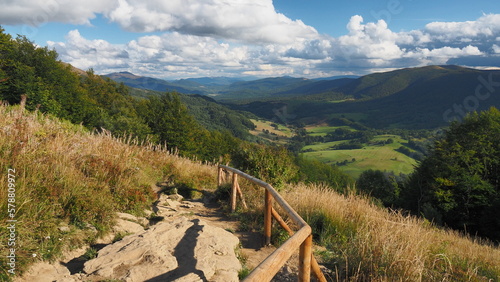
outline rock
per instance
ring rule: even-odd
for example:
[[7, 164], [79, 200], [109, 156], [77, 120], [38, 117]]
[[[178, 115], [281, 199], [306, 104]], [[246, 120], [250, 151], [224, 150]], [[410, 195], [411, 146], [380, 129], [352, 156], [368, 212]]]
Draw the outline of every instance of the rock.
[[118, 220], [117, 218], [116, 225], [112, 228], [115, 234], [116, 233], [125, 233], [132, 234], [137, 233], [145, 231], [144, 230], [143, 226], [135, 222], [130, 221], [119, 218]]
[[142, 226], [148, 226], [149, 222], [150, 221], [143, 217], [137, 217], [133, 215], [126, 213], [122, 213], [118, 212], [117, 214], [118, 218], [125, 220], [126, 220], [137, 223]]
[[58, 277], [57, 282], [63, 279], [73, 279], [70, 277], [71, 273], [67, 268], [60, 264], [51, 264], [48, 262], [38, 262], [31, 266], [29, 270], [20, 277], [14, 279], [15, 282], [20, 281], [55, 281], [54, 277]]
[[168, 198], [175, 201], [179, 201], [179, 202], [183, 200], [184, 197], [181, 195], [176, 193], [172, 195], [167, 196], [169, 197]]
[[69, 226], [63, 225], [61, 226], [59, 226], [58, 229], [60, 231], [63, 233], [69, 233], [71, 230]]
[[119, 279], [125, 281], [229, 281], [238, 281], [238, 272], [241, 266], [234, 252], [234, 248], [239, 244], [238, 238], [221, 228], [211, 226], [199, 219], [189, 219], [185, 217], [180, 217], [171, 222], [160, 222], [146, 231], [126, 237], [120, 241], [101, 249], [98, 253], [98, 257], [85, 263], [84, 272], [100, 277], [111, 279]]

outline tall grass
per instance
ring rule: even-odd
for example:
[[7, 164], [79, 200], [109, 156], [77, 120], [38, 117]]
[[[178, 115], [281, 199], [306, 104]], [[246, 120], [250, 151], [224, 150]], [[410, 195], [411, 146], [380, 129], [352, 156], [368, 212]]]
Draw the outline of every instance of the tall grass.
[[8, 197], [7, 186], [9, 169], [15, 169], [16, 241], [16, 274], [20, 274], [32, 262], [42, 259], [50, 260], [58, 257], [63, 250], [89, 243], [108, 231], [113, 224], [116, 211], [125, 211], [137, 214], [143, 214], [145, 209], [156, 199], [157, 183], [167, 180], [171, 182], [188, 183], [194, 187], [215, 188], [215, 167], [199, 163], [170, 154], [166, 147], [138, 141], [130, 137], [116, 138], [107, 132], [90, 133], [84, 127], [71, 124], [40, 113], [29, 113], [22, 108], [2, 105], [0, 109], [0, 196], [0, 247], [0, 281], [9, 279], [5, 262], [9, 250], [7, 225], [8, 215], [7, 211]]
[[394, 211], [390, 212], [375, 205], [368, 199], [353, 195], [343, 196], [326, 187], [297, 185], [283, 194], [286, 199], [312, 227], [316, 242], [326, 247], [327, 251], [321, 252], [325, 261], [336, 273], [335, 280], [362, 281], [500, 281], [500, 250], [488, 242], [468, 237], [453, 231], [441, 229], [426, 221]]

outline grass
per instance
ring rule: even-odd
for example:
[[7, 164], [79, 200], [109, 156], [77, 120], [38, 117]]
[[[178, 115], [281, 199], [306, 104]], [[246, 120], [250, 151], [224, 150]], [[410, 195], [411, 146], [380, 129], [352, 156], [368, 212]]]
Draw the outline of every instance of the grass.
[[316, 126], [308, 127], [304, 128], [307, 130], [308, 134], [308, 135], [315, 136], [324, 136], [328, 134], [329, 133], [333, 132], [337, 129], [341, 128], [346, 129], [348, 129], [352, 131], [357, 131], [357, 130], [352, 128], [349, 126], [337, 126], [319, 125], [321, 126]]
[[[249, 132], [255, 136], [258, 136], [264, 139], [275, 143], [282, 144], [286, 144], [287, 140], [292, 137], [294, 133], [293, 133], [291, 129], [281, 124], [274, 123], [279, 127], [276, 128], [270, 125], [275, 124], [271, 121], [261, 120], [256, 120], [252, 119], [252, 121], [256, 127], [255, 130]], [[263, 132], [265, 129], [269, 134]]]
[[[6, 220], [15, 219], [15, 251], [16, 257], [15, 274], [19, 275], [31, 264], [39, 260], [55, 260], [66, 250], [92, 244], [100, 236], [106, 234], [114, 223], [115, 212], [127, 212], [141, 216], [156, 198], [157, 183], [168, 181], [174, 183], [188, 183], [200, 189], [216, 189], [216, 168], [170, 154], [165, 146], [155, 146], [146, 142], [142, 143], [129, 137], [117, 138], [106, 132], [100, 133], [91, 133], [81, 126], [74, 125], [39, 113], [29, 113], [22, 108], [2, 105], [0, 109], [0, 148], [0, 183], [8, 183], [10, 169], [15, 170], [15, 192], [13, 206], [8, 206], [8, 189], [0, 189], [1, 218], [0, 235], [0, 253], [7, 254], [11, 247], [7, 245], [10, 234]], [[0, 281], [7, 281], [13, 277], [8, 272], [6, 255], [1, 255], [0, 260]], [[13, 218], [8, 217], [7, 208], [15, 208]], [[59, 226], [68, 226], [70, 231], [61, 231]]]
[[[417, 163], [414, 159], [396, 151], [402, 144], [408, 142], [397, 135], [377, 135], [370, 141], [374, 143], [389, 139], [393, 139], [393, 143], [384, 145], [374, 144], [367, 144], [362, 149], [342, 150], [333, 150], [331, 147], [347, 141], [335, 141], [305, 146], [303, 149], [308, 151], [303, 155], [307, 158], [311, 158], [316, 159], [322, 162], [335, 165], [338, 162], [348, 161], [346, 165], [340, 165], [340, 169], [354, 178], [358, 178], [363, 171], [370, 169], [374, 169], [392, 171], [397, 174], [401, 173], [408, 174], [412, 172]], [[324, 134], [330, 127], [320, 127], [307, 130], [313, 134]]]
[[[7, 169], [16, 168], [16, 274], [20, 274], [32, 263], [39, 260], [54, 260], [65, 250], [90, 244], [99, 236], [105, 234], [112, 224], [115, 211], [126, 211], [138, 214], [149, 205], [157, 182], [186, 183], [200, 190], [214, 191], [216, 187], [217, 171], [215, 166], [203, 164], [169, 154], [165, 148], [124, 138], [115, 138], [106, 133], [93, 134], [80, 127], [37, 113], [28, 113], [18, 107], [0, 106], [0, 165], [3, 170], [0, 179], [1, 183], [8, 183]], [[322, 186], [297, 184], [284, 187], [282, 194], [294, 209], [312, 226], [315, 243], [324, 246], [319, 254], [323, 263], [333, 271], [331, 280], [354, 281], [500, 281], [500, 250], [492, 244], [448, 230], [438, 228], [426, 221], [375, 206], [370, 199], [352, 195], [341, 195], [329, 188]], [[244, 227], [249, 230], [262, 230], [263, 189], [250, 186], [242, 178], [240, 184], [250, 211], [237, 211], [241, 219], [247, 218]], [[7, 206], [8, 190], [1, 188], [0, 193], [1, 210], [0, 253], [8, 253]], [[12, 277], [7, 273], [6, 254], [0, 257], [0, 281], [9, 281]], [[69, 231], [61, 232], [58, 226], [69, 226]], [[281, 233], [275, 233], [275, 238], [280, 242]], [[241, 276], [247, 275], [249, 271], [243, 270]]]
[[[314, 158], [326, 163], [333, 164], [347, 160], [348, 164], [340, 167], [343, 171], [356, 178], [364, 171], [370, 169], [375, 169], [391, 171], [408, 174], [412, 172], [416, 164], [415, 160], [401, 153], [396, 151], [390, 146], [383, 146], [378, 145], [374, 146], [366, 146], [362, 149], [346, 150], [322, 150], [304, 153], [305, 156], [309, 158]], [[352, 162], [353, 158], [357, 161]]]
[[[315, 254], [319, 261], [333, 272], [328, 276], [328, 281], [500, 281], [500, 249], [490, 242], [464, 235], [454, 231], [437, 227], [428, 221], [377, 206], [372, 199], [353, 194], [343, 195], [326, 186], [298, 184], [286, 186], [281, 194], [290, 205], [306, 220], [313, 230], [314, 244], [321, 246]], [[250, 210], [238, 210], [238, 217], [250, 221], [255, 231], [263, 224], [262, 218], [258, 219], [255, 217], [263, 212], [263, 189], [254, 187], [241, 179], [240, 184]], [[273, 228], [274, 244], [279, 245], [286, 239], [281, 231]], [[284, 213], [275, 205], [279, 213], [289, 222]], [[245, 228], [250, 225], [245, 221]]]
[[406, 216], [398, 212], [389, 212], [385, 209], [376, 206], [368, 199], [353, 195], [343, 196], [326, 187], [298, 185], [290, 188], [284, 195], [286, 199], [313, 228], [315, 242], [327, 247], [327, 251], [323, 251], [326, 264], [332, 269], [336, 270], [336, 277], [331, 277], [338, 280], [371, 281], [499, 281], [500, 273], [500, 249], [487, 242], [465, 236], [453, 231], [438, 228], [426, 221], [410, 216]]

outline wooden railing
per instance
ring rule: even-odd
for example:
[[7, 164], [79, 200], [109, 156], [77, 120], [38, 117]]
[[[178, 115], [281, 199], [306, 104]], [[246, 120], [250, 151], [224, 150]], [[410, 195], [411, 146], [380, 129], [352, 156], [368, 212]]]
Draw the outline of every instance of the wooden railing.
[[[222, 185], [225, 181], [225, 175], [232, 171], [231, 210], [233, 213], [236, 208], [237, 197], [239, 197], [245, 209], [246, 205], [238, 180], [238, 176], [242, 177], [264, 188], [265, 188], [264, 225], [264, 230], [265, 244], [269, 245], [271, 241], [271, 231], [273, 218], [292, 236], [262, 262], [246, 277], [244, 281], [254, 281], [258, 282], [271, 280], [298, 248], [299, 250], [299, 281], [310, 281], [311, 273], [320, 281], [327, 281], [312, 253], [312, 229], [282, 197], [270, 184], [228, 166], [219, 165], [218, 172], [218, 186]], [[291, 229], [273, 207], [274, 200], [278, 203], [283, 210], [299, 229], [295, 232]]]

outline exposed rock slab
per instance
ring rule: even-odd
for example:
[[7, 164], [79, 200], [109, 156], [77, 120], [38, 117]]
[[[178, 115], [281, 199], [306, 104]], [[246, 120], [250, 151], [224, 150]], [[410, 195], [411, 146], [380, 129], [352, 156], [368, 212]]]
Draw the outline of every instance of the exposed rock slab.
[[120, 241], [106, 247], [99, 251], [98, 257], [85, 263], [84, 272], [99, 277], [129, 281], [238, 281], [238, 272], [241, 266], [234, 252], [239, 242], [237, 237], [221, 228], [208, 225], [205, 221], [198, 219], [189, 219], [185, 217], [180, 217], [170, 222], [161, 222], [142, 232], [125, 237]]

